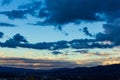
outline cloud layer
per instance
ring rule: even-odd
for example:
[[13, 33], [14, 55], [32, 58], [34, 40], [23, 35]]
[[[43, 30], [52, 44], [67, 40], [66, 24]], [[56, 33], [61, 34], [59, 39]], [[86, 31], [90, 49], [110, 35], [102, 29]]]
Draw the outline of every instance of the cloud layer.
[[0, 58], [0, 65], [2, 66], [13, 67], [22, 68], [37, 69], [46, 69], [61, 68], [69, 68], [80, 67], [87, 66], [85, 67], [91, 66], [104, 65], [119, 64], [120, 62], [120, 57], [115, 57], [117, 58], [105, 58], [89, 59], [82, 60], [70, 61], [63, 61], [57, 60], [41, 59], [34, 59], [18, 58]]
[[[37, 16], [39, 18], [45, 17], [46, 19], [43, 23], [55, 25], [53, 24], [64, 24], [77, 21], [78, 20], [94, 21], [109, 20], [115, 18], [113, 19], [120, 17], [119, 15], [120, 9], [119, 10], [120, 4], [119, 6], [120, 1], [119, 0], [113, 1], [115, 0], [97, 0], [99, 1], [93, 0], [56, 0], [39, 0], [41, 1], [34, 0], [36, 1], [31, 1], [31, 3], [20, 5], [18, 6], [18, 10], [6, 11], [0, 12], [0, 13], [5, 15], [9, 17], [10, 18], [24, 18], [25, 16], [25, 14], [29, 14], [33, 16]], [[5, 1], [3, 0], [2, 4], [7, 4], [11, 2], [10, 0]]]
[[77, 64], [73, 62], [67, 61], [54, 60], [50, 60], [48, 59], [49, 60], [45, 59], [47, 60], [43, 59], [33, 59], [19, 58], [0, 58], [0, 65], [10, 67], [24, 68], [35, 69], [49, 69], [67, 67], [71, 67], [69, 66], [73, 67], [77, 67]]
[[[98, 43], [100, 42], [94, 39], [75, 39], [71, 41], [64, 41], [50, 42], [41, 42], [33, 44], [28, 42], [28, 40], [26, 40], [26, 38], [20, 34], [17, 34], [13, 36], [14, 37], [9, 39], [4, 42], [0, 42], [0, 46], [2, 47], [15, 48], [19, 47], [23, 48], [27, 48], [31, 49], [29, 48], [34, 49], [43, 50], [47, 49], [45, 50], [61, 50], [70, 48], [75, 49], [83, 49], [88, 48], [86, 49], [95, 48], [111, 48], [115, 46], [111, 44], [104, 44], [104, 42]], [[60, 52], [53, 52], [53, 54], [57, 54]], [[1, 36], [2, 38], [2, 33]]]
[[[28, 3], [17, 6], [17, 9], [15, 10], [4, 11], [0, 11], [0, 14], [3, 15], [8, 16], [8, 18], [14, 20], [19, 19], [23, 19], [27, 20], [28, 14], [36, 18], [40, 19], [44, 19], [43, 21], [39, 21], [33, 22], [30, 24], [47, 25], [51, 25], [58, 26], [56, 27], [60, 30], [62, 30], [62, 25], [70, 23], [77, 23], [80, 21], [84, 21], [93, 22], [102, 21], [107, 22], [103, 25], [104, 31], [102, 32], [98, 32], [94, 37], [94, 39], [75, 39], [71, 41], [66, 41], [48, 42], [41, 42], [33, 44], [27, 41], [22, 35], [18, 34], [16, 34], [13, 38], [9, 39], [4, 42], [0, 42], [0, 46], [3, 47], [15, 48], [20, 47], [25, 48], [29, 48], [42, 50], [43, 49], [52, 50], [56, 50], [70, 48], [76, 49], [93, 48], [111, 48], [115, 46], [119, 46], [120, 44], [120, 33], [119, 35], [120, 29], [120, 14], [119, 16], [120, 10], [120, 0], [77, 0], [34, 0], [35, 1], [31, 1]], [[93, 37], [92, 33], [90, 33], [87, 27], [84, 27], [83, 30], [84, 34], [88, 36]], [[11, 27], [15, 26], [14, 24], [4, 23], [0, 23], [0, 26], [7, 26]], [[5, 1], [3, 0], [2, 4], [5, 4], [3, 5], [10, 3], [10, 0]], [[110, 42], [110, 44], [104, 44], [105, 40], [106, 41]], [[0, 38], [4, 37], [3, 36], [2, 32], [0, 35]], [[57, 52], [56, 52], [54, 53], [59, 53]]]

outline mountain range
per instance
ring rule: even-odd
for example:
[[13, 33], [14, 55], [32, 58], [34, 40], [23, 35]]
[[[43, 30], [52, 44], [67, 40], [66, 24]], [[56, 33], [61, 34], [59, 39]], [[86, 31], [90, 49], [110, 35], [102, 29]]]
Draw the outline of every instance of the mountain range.
[[57, 80], [55, 79], [68, 80], [120, 80], [120, 64], [116, 64], [114, 65], [101, 66], [91, 67], [85, 67], [69, 68], [62, 68], [58, 69], [46, 70], [40, 70], [28, 69], [18, 68], [4, 67], [0, 67], [0, 77], [12, 77], [31, 76], [31, 75], [35, 77], [37, 76], [42, 77], [47, 77], [50, 79], [48, 80], [52, 79]]

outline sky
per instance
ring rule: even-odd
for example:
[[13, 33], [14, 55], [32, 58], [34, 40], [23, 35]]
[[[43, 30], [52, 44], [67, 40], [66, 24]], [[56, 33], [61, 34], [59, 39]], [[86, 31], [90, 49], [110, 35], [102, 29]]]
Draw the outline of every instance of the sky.
[[34, 69], [47, 69], [64, 68], [85, 67], [89, 67], [93, 66], [104, 65], [119, 64], [120, 62], [120, 21], [120, 0], [64, 0], [0, 0], [0, 66], [11, 67], [21, 68]]

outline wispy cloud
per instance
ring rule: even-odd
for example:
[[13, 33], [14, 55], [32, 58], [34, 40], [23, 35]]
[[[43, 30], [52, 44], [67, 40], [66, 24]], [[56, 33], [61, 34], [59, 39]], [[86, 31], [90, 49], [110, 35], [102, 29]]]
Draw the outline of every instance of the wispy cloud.
[[119, 64], [120, 62], [120, 57], [116, 57], [110, 58], [112, 57], [107, 57], [105, 58], [98, 58], [90, 59], [78, 60], [74, 61], [78, 64], [84, 66], [88, 66], [88, 67], [100, 65], [106, 65]]
[[13, 67], [22, 68], [37, 69], [50, 69], [57, 68], [72, 67], [77, 67], [77, 64], [73, 63], [75, 62], [65, 61], [55, 60], [51, 60], [47, 59], [49, 60], [43, 59], [32, 59], [18, 58], [0, 58], [0, 65], [2, 66]]
[[120, 57], [111, 58], [107, 57], [109, 58], [98, 58], [90, 59], [78, 60], [72, 61], [58, 60], [52, 59], [54, 60], [48, 59], [35, 59], [19, 58], [0, 58], [0, 65], [2, 66], [13, 67], [22, 68], [37, 69], [46, 69], [61, 68], [68, 68], [81, 67], [85, 67], [85, 66], [87, 67], [100, 65], [104, 65], [119, 64], [120, 62]]
[[0, 22], [0, 27], [13, 27], [18, 26], [13, 24], [8, 23]]

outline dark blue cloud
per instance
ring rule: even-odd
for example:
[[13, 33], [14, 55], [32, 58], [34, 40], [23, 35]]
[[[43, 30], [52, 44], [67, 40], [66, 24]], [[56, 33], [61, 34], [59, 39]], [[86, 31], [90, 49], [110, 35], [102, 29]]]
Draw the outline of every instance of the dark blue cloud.
[[1, 14], [8, 16], [9, 19], [23, 19], [27, 18], [26, 14], [29, 14], [36, 17], [37, 17], [36, 13], [37, 15], [36, 10], [38, 10], [41, 6], [41, 1], [36, 1], [36, 2], [29, 4], [20, 5], [17, 10], [5, 11], [0, 11], [0, 15]]
[[4, 47], [15, 48], [20, 44], [19, 42], [14, 40], [15, 39], [9, 39], [4, 42], [6, 43], [0, 43], [1, 47]]
[[120, 45], [120, 24], [119, 26], [120, 19], [112, 19], [114, 20], [103, 25], [104, 31], [105, 32], [99, 33], [96, 35], [96, 39], [102, 41], [109, 41], [114, 45], [118, 45], [116, 46]]
[[12, 2], [12, 0], [2, 0], [1, 6], [2, 5], [6, 5]]
[[3, 32], [0, 32], [0, 38], [3, 38], [4, 34]]
[[63, 54], [62, 52], [57, 51], [53, 51], [52, 54], [56, 55]]
[[24, 48], [34, 49], [43, 50], [51, 50], [56, 52], [53, 52], [53, 54], [62, 54], [58, 52], [57, 53], [56, 50], [69, 49], [69, 48], [76, 49], [83, 49], [98, 48], [111, 48], [114, 46], [112, 45], [104, 44], [100, 43], [95, 40], [91, 39], [78, 39], [70, 41], [65, 41], [51, 42], [42, 42], [33, 44], [28, 42], [27, 41], [26, 39], [21, 37], [21, 36], [16, 37], [18, 38], [14, 38], [16, 35], [14, 37], [8, 40], [5, 40], [7, 41], [3, 43], [1, 42], [0, 41], [0, 46], [2, 47], [15, 48], [19, 47]]
[[15, 41], [22, 42], [29, 42], [24, 38], [25, 37], [20, 34], [17, 34], [13, 36], [13, 38]]
[[[44, 8], [41, 12], [41, 9], [39, 13], [40, 17], [46, 17], [47, 19], [45, 21], [46, 24], [64, 24], [77, 21], [78, 20], [93, 21], [97, 21], [106, 20], [112, 18], [118, 17], [119, 12], [118, 12], [120, 9], [119, 10], [120, 5], [120, 1], [119, 0], [113, 1], [115, 0], [96, 0], [98, 1], [94, 0], [56, 0], [58, 1], [54, 0], [45, 0], [46, 4], [45, 3], [46, 7], [47, 8]], [[105, 14], [107, 19], [105, 19], [105, 17], [101, 19], [101, 16], [99, 16], [103, 14]], [[100, 15], [98, 16], [97, 14], [99, 13]]]
[[[4, 14], [5, 15], [9, 17], [7, 18], [14, 19], [23, 19], [27, 17], [25, 15], [29, 13], [30, 11], [31, 10], [13, 10], [11, 11], [6, 11], [0, 12], [0, 14]], [[33, 11], [31, 11], [31, 12], [32, 12]]]
[[89, 32], [87, 27], [85, 27], [84, 26], [83, 31], [85, 34], [86, 35], [92, 37], [94, 36]]
[[[103, 25], [104, 31], [105, 32], [99, 33], [96, 36], [97, 40], [104, 41], [110, 41], [114, 44], [119, 45], [120, 43], [119, 27], [120, 27], [118, 24], [116, 26], [116, 20], [120, 19], [120, 0], [88, 0], [44, 0], [45, 2], [45, 7], [39, 10], [39, 18], [46, 18], [45, 21], [41, 22], [39, 21], [35, 23], [33, 22], [34, 25], [52, 25], [56, 26], [59, 30], [62, 30], [61, 25], [67, 24], [72, 22], [73, 23], [74, 23], [79, 20], [82, 21], [91, 21], [89, 22], [103, 21], [107, 23]], [[85, 34], [86, 35], [92, 37], [93, 35], [89, 32], [87, 28], [84, 28], [83, 31]], [[61, 27], [59, 27], [60, 25]]]
[[90, 51], [88, 50], [76, 50], [78, 51], [74, 51], [74, 52], [84, 54], [86, 54]]
[[[120, 1], [118, 0], [96, 0], [98, 1], [94, 0], [56, 0], [58, 1], [54, 0], [45, 0], [43, 1], [31, 1], [31, 3], [20, 5], [18, 8], [18, 10], [15, 10], [7, 12], [2, 12], [2, 14], [4, 14], [8, 16], [10, 19], [10, 15], [12, 15], [12, 18], [19, 18], [23, 18], [23, 14], [25, 17], [25, 14], [30, 14], [34, 16], [39, 18], [43, 18], [43, 17], [47, 19], [42, 23], [44, 24], [59, 25], [66, 24], [71, 22], [75, 22], [79, 20], [91, 21], [95, 21], [108, 20], [114, 18], [120, 17], [119, 15], [120, 11], [119, 6], [120, 8]], [[22, 13], [18, 15], [20, 16], [18, 17], [17, 13], [20, 12]], [[105, 15], [105, 17], [102, 17], [102, 20], [101, 17], [103, 15]], [[6, 1], [9, 2], [9, 1], [10, 0]], [[97, 15], [98, 14], [100, 15]]]
[[3, 27], [14, 27], [17, 26], [13, 24], [0, 22], [0, 26]]
[[25, 38], [23, 38], [25, 37], [20, 34], [17, 34], [12, 37], [14, 38], [11, 38], [5, 41], [5, 43], [0, 42], [0, 46], [3, 47], [7, 47], [14, 48], [19, 47], [22, 43], [21, 42], [25, 43], [28, 42]]

